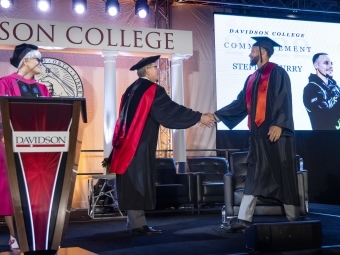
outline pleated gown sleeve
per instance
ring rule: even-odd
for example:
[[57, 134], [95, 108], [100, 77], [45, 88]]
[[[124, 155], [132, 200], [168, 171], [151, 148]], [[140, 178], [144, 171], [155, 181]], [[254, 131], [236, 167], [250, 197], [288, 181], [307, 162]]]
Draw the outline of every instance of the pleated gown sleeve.
[[[245, 98], [245, 89], [244, 89], [238, 94], [237, 98], [228, 105], [216, 111], [215, 114], [219, 119], [221, 121], [230, 129], [232, 129], [242, 121], [247, 115], [247, 108]], [[247, 84], [247, 80], [246, 83], [244, 84]]]
[[167, 94], [164, 88], [158, 85], [155, 97], [151, 108], [150, 115], [157, 122], [163, 126], [167, 128], [174, 129], [185, 129], [190, 127], [194, 125], [199, 122], [202, 114], [198, 112], [184, 106], [178, 104], [171, 100], [171, 99]]

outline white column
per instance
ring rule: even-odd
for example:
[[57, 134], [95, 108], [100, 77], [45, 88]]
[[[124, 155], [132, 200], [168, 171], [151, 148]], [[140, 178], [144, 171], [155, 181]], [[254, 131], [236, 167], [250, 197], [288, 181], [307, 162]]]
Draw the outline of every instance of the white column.
[[[173, 54], [171, 61], [171, 82], [172, 86], [171, 88], [172, 96], [172, 100], [180, 105], [184, 105], [184, 99], [183, 76], [183, 61], [185, 57], [184, 55]], [[178, 165], [178, 173], [182, 173], [186, 172], [186, 140], [185, 129], [179, 130], [173, 130], [173, 135], [172, 139], [173, 145], [173, 156], [175, 161]]]
[[116, 58], [118, 54], [118, 51], [109, 51], [103, 50], [102, 56], [104, 57], [104, 157], [108, 157], [112, 149], [112, 140], [115, 124], [117, 118], [116, 113]]

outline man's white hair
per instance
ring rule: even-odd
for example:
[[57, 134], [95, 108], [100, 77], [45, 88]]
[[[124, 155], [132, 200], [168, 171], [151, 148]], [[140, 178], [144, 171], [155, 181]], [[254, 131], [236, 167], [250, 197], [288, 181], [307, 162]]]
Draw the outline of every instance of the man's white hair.
[[23, 61], [26, 57], [26, 59], [39, 58], [39, 60], [42, 56], [41, 53], [37, 50], [33, 50], [29, 52], [25, 55], [25, 56], [20, 62], [18, 66], [18, 70], [19, 69], [22, 67]]

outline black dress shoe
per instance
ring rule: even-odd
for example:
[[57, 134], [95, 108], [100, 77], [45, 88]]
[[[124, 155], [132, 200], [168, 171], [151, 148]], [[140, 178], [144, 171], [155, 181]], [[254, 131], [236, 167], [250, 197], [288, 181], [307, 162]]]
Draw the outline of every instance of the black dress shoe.
[[252, 223], [247, 221], [236, 219], [234, 219], [230, 221], [230, 224], [225, 224], [227, 225], [222, 224], [221, 227], [223, 229], [228, 233], [245, 233], [245, 231], [248, 227], [252, 225]]
[[157, 235], [162, 234], [162, 231], [160, 230], [156, 230], [151, 227], [150, 227], [146, 225], [144, 226], [143, 226], [139, 228], [132, 229], [130, 232], [132, 233], [130, 234], [141, 235]]

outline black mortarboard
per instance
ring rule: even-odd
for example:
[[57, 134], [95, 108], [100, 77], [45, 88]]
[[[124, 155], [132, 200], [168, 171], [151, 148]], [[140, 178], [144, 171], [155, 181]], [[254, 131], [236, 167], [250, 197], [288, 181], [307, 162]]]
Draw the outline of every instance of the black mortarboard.
[[[274, 47], [281, 47], [281, 45], [280, 45], [268, 37], [262, 36], [264, 37], [250, 37], [256, 41], [253, 45], [254, 46], [260, 46], [258, 47], [263, 48], [267, 51], [269, 58], [274, 52]], [[260, 55], [261, 57], [261, 54]]]
[[141, 59], [139, 62], [130, 68], [131, 71], [140, 69], [141, 68], [145, 66], [155, 62], [156, 61], [160, 58], [160, 55], [156, 55], [158, 56], [153, 56]]
[[38, 48], [37, 46], [30, 44], [22, 43], [24, 44], [17, 45], [14, 50], [13, 55], [10, 59], [10, 63], [15, 67], [18, 68], [18, 66], [20, 62], [25, 56], [27, 53], [33, 50], [37, 50]]

